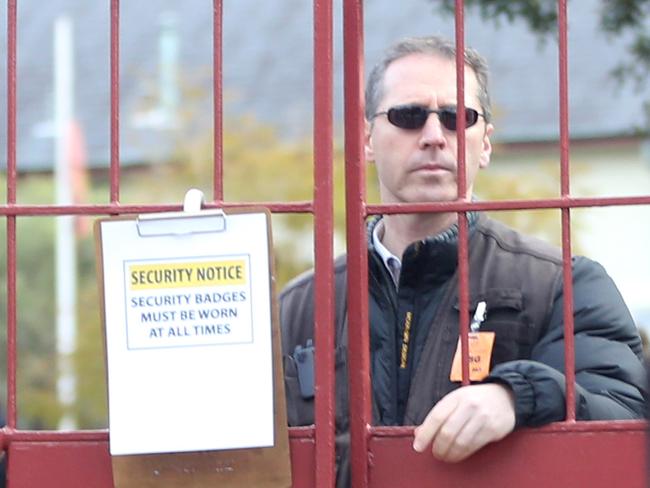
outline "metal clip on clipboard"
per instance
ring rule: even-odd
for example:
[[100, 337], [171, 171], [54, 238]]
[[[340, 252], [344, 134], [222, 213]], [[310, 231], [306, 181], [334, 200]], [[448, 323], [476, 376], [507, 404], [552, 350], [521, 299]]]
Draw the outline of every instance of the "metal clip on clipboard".
[[226, 216], [222, 209], [208, 210], [201, 210], [204, 200], [203, 192], [197, 189], [191, 189], [186, 192], [182, 212], [167, 212], [152, 214], [140, 214], [136, 220], [139, 237], [150, 237], [170, 235], [181, 235], [188, 234], [222, 232], [226, 230]]

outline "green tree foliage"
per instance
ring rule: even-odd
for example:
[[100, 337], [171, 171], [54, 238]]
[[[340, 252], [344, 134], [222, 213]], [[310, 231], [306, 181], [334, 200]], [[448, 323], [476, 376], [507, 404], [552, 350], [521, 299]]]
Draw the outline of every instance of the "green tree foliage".
[[[650, 73], [650, 32], [648, 19], [650, 18], [650, 0], [601, 0], [599, 12], [599, 23], [602, 30], [612, 36], [630, 39], [627, 49], [628, 55], [627, 59], [622, 59], [612, 74], [621, 80], [628, 80], [639, 83], [645, 81]], [[557, 0], [465, 0], [468, 9], [478, 9], [484, 18], [498, 23], [504, 19], [510, 22], [520, 19], [525, 22], [531, 31], [542, 36], [557, 34]], [[455, 0], [441, 0], [440, 7], [443, 12], [454, 12]]]
[[[54, 246], [54, 220], [40, 217], [17, 219], [16, 230], [16, 289], [17, 301], [16, 305], [18, 354], [17, 373], [18, 407], [20, 413], [19, 422], [20, 427], [36, 427], [52, 425], [56, 422], [60, 413], [55, 394], [56, 371], [53, 367], [55, 362], [54, 302], [52, 292], [54, 288], [54, 271], [52, 261]], [[0, 228], [0, 240], [3, 244], [0, 263], [0, 286], [6, 291], [7, 261], [5, 256], [6, 228], [6, 218]], [[43, 178], [35, 177], [29, 184], [36, 194], [40, 194], [51, 189], [51, 184]], [[6, 325], [7, 294], [3, 292], [0, 296], [0, 308], [3, 318], [2, 323]], [[2, 327], [2, 351], [6, 350], [6, 327]], [[2, 398], [6, 390], [6, 372], [2, 377]], [[6, 363], [2, 362], [2, 372], [6, 371]]]
[[[303, 202], [313, 199], [313, 153], [311, 140], [283, 140], [274, 127], [261, 123], [251, 116], [244, 116], [228, 120], [226, 125], [235, 129], [225, 129], [223, 137], [223, 179], [224, 200], [229, 203], [282, 202]], [[180, 140], [171, 164], [159, 165], [155, 170], [157, 177], [170, 184], [158, 185], [157, 198], [163, 201], [179, 201], [187, 189], [193, 186], [203, 190], [208, 201], [212, 198], [212, 185], [214, 169], [212, 164], [214, 139], [211, 131], [200, 131], [195, 136]], [[276, 268], [276, 282], [280, 288], [292, 277], [312, 264], [312, 217], [308, 215], [291, 213], [275, 215], [273, 219]], [[338, 171], [338, 182], [343, 179]]]

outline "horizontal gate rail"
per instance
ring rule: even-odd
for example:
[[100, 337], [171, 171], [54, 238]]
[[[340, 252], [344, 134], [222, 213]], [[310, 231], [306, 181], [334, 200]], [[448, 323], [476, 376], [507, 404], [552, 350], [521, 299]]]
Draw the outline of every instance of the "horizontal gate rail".
[[[64, 205], [24, 205], [14, 204], [12, 205], [0, 205], [0, 215], [29, 217], [36, 216], [81, 215], [102, 215], [119, 213], [123, 215], [143, 213], [174, 211], [179, 211], [183, 209], [182, 205], [176, 204], [148, 204], [144, 205], [132, 204], [86, 204]], [[274, 213], [313, 213], [313, 202], [278, 203], [274, 202], [224, 202], [220, 203], [206, 202], [201, 206], [207, 209], [252, 207], [259, 206], [265, 206]]]

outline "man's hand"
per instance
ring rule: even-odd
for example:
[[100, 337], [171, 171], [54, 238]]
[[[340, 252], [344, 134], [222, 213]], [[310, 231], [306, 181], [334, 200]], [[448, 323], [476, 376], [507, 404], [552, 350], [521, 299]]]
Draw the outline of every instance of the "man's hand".
[[487, 444], [501, 439], [513, 430], [515, 425], [514, 396], [511, 390], [506, 386], [494, 383], [464, 386], [443, 397], [433, 408], [420, 426], [416, 427], [413, 448], [422, 453], [431, 443], [433, 456], [440, 460], [450, 462], [458, 462], [468, 457]]

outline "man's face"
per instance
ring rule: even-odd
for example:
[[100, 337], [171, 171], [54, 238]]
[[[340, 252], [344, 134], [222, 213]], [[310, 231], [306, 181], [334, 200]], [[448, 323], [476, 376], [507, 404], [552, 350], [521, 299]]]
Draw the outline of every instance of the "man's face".
[[[402, 129], [391, 124], [385, 115], [380, 115], [366, 125], [365, 151], [367, 160], [376, 162], [382, 203], [451, 201], [457, 198], [457, 133], [442, 126], [437, 114], [431, 113], [422, 129]], [[418, 104], [433, 109], [456, 106], [456, 69], [454, 61], [427, 54], [412, 54], [395, 61], [388, 66], [383, 81], [383, 96], [377, 111], [384, 112], [392, 107], [409, 104]], [[480, 116], [477, 123], [466, 130], [466, 161], [468, 196], [471, 197], [474, 180], [479, 168], [488, 167], [492, 147], [489, 138], [493, 128], [491, 124], [487, 124]], [[465, 106], [482, 112], [478, 99], [478, 82], [472, 69], [465, 66]]]

